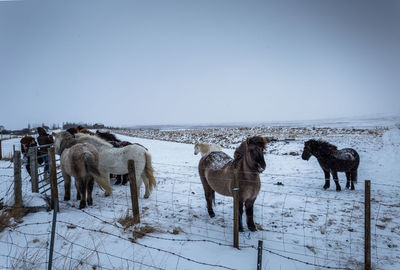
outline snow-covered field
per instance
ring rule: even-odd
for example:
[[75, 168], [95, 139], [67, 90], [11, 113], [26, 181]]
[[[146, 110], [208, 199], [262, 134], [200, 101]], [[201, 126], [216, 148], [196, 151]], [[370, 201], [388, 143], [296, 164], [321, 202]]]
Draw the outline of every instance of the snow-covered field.
[[[118, 219], [125, 216], [131, 204], [128, 186], [113, 186], [113, 195], [107, 198], [96, 185], [94, 191], [94, 205], [79, 211], [77, 201], [61, 202], [57, 221], [53, 269], [256, 269], [258, 240], [264, 240], [263, 264], [261, 269], [362, 269], [364, 250], [364, 179], [371, 179], [372, 217], [372, 261], [375, 269], [400, 269], [400, 129], [394, 126], [376, 128], [372, 126], [354, 129], [346, 125], [338, 125], [333, 128], [307, 126], [267, 128], [172, 130], [168, 139], [164, 133], [152, 131], [132, 131], [134, 135], [148, 138], [142, 138], [118, 135], [120, 139], [142, 144], [148, 148], [153, 158], [153, 165], [158, 186], [148, 199], [143, 199], [144, 188], [139, 201], [141, 213], [141, 224], [124, 229]], [[206, 210], [204, 195], [197, 170], [197, 165], [200, 157], [194, 155], [193, 143], [200, 140], [221, 143], [229, 155], [233, 154], [235, 146], [249, 134], [272, 136], [282, 140], [270, 144], [266, 155], [267, 169], [261, 174], [262, 188], [256, 201], [254, 218], [259, 230], [253, 233], [246, 230], [240, 234], [240, 250], [232, 249], [232, 198], [216, 195], [215, 217], [210, 219]], [[44, 269], [48, 260], [52, 213], [44, 211], [30, 214], [0, 233], [0, 268], [25, 269]], [[322, 190], [324, 175], [314, 157], [307, 162], [300, 159], [304, 140], [310, 138], [323, 138], [342, 148], [351, 146], [359, 152], [361, 159], [358, 184], [355, 191], [345, 190], [345, 174], [339, 173], [342, 192], [336, 192], [332, 184], [330, 190]], [[4, 205], [10, 201], [8, 189], [12, 181], [13, 169], [10, 162], [0, 161], [0, 194]], [[23, 168], [23, 183], [24, 203], [29, 197], [30, 183]], [[18, 139], [3, 141], [3, 153], [12, 151], [12, 144], [18, 144]], [[62, 185], [58, 190], [62, 199], [64, 193]], [[77, 192], [72, 188], [74, 199]]]

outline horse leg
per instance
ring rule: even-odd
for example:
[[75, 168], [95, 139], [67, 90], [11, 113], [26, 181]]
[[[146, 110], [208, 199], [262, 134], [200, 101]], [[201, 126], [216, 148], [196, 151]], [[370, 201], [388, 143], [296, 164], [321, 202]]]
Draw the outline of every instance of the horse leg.
[[128, 174], [124, 174], [123, 176], [122, 174], [122, 185], [126, 185], [126, 184], [128, 181]]
[[79, 183], [78, 179], [75, 179], [75, 185], [77, 193], [76, 199], [79, 201], [81, 200], [81, 194], [79, 188]]
[[93, 205], [92, 193], [94, 184], [94, 180], [93, 176], [87, 176], [87, 204], [89, 205]]
[[246, 210], [246, 218], [248, 229], [253, 232], [257, 230], [255, 225], [254, 223], [253, 216], [254, 200], [248, 200], [245, 202]]
[[80, 179], [78, 180], [76, 179], [78, 183], [78, 193], [79, 193], [81, 198], [80, 202], [79, 209], [85, 208], [86, 206], [86, 192], [87, 186], [86, 179]]
[[325, 190], [329, 188], [330, 186], [330, 172], [326, 170], [323, 170], [325, 175], [325, 185], [323, 187]]
[[339, 180], [338, 178], [337, 171], [332, 171], [332, 175], [335, 183], [336, 185], [336, 191], [341, 191], [341, 188], [338, 180]]
[[346, 184], [346, 189], [349, 189], [350, 188], [351, 176], [351, 172], [346, 172], [346, 181], [347, 179]]
[[144, 198], [149, 198], [150, 194], [150, 192], [149, 179], [147, 178], [145, 173], [143, 172], [141, 177], [142, 177], [144, 185], [145, 185], [145, 191]]
[[215, 192], [207, 182], [205, 176], [200, 173], [200, 176], [205, 194], [205, 197], [207, 204], [208, 213], [211, 218], [215, 217], [215, 214], [212, 207], [212, 202], [215, 201]]
[[71, 176], [67, 174], [62, 170], [62, 174], [64, 181], [64, 190], [65, 188], [64, 200], [66, 201], [70, 200], [71, 192]]
[[244, 231], [242, 222], [243, 206], [243, 202], [241, 201], [239, 201], [239, 232], [243, 232]]
[[357, 170], [355, 170], [351, 172], [351, 190], [354, 190], [355, 188], [354, 183], [358, 182], [357, 181]]
[[117, 185], [121, 184], [121, 175], [116, 175], [116, 180], [118, 180], [114, 183]]

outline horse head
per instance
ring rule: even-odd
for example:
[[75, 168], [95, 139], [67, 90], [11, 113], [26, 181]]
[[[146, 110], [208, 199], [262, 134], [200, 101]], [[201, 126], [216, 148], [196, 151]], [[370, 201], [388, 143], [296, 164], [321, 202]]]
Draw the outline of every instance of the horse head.
[[309, 140], [304, 143], [304, 147], [302, 155], [302, 159], [308, 161], [312, 155], [312, 151], [311, 148], [314, 141], [315, 140]]
[[260, 173], [264, 171], [266, 167], [266, 163], [264, 157], [267, 141], [265, 138], [258, 136], [253, 137], [249, 138], [239, 146], [236, 150], [234, 154], [234, 159], [236, 162], [242, 159], [246, 162], [250, 170], [259, 172]]
[[194, 147], [194, 155], [197, 155], [200, 151], [200, 146], [197, 142]]
[[304, 147], [302, 157], [303, 160], [309, 160], [312, 154], [318, 158], [329, 156], [332, 153], [337, 150], [336, 146], [328, 142], [322, 140], [318, 140], [312, 139], [310, 140], [309, 140], [304, 143]]
[[70, 133], [66, 131], [61, 131], [63, 132], [56, 133], [52, 133], [52, 135], [54, 138], [54, 145], [55, 151], [59, 156], [65, 150], [63, 149], [70, 147], [70, 146], [74, 140], [74, 136]]

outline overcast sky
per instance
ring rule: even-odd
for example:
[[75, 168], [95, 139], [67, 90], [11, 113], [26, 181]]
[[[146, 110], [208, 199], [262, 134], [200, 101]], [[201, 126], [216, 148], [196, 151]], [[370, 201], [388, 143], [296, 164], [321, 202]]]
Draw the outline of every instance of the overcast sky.
[[320, 1], [225, 1], [221, 0], [181, 1], [0, 1], [0, 124], [12, 129], [25, 127], [29, 123], [61, 123], [66, 121], [99, 122], [110, 125], [192, 124], [209, 123], [286, 121], [359, 116], [379, 113], [400, 114], [400, 1]]

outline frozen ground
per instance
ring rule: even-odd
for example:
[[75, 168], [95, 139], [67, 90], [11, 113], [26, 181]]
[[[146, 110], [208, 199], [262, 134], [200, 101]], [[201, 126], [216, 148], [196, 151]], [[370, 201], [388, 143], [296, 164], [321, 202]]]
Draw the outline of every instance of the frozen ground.
[[[255, 269], [257, 260], [256, 244], [259, 239], [264, 240], [263, 269], [317, 269], [334, 268], [362, 269], [364, 225], [364, 179], [372, 179], [372, 261], [376, 269], [400, 269], [400, 182], [400, 130], [393, 126], [386, 128], [353, 128], [346, 124], [335, 128], [313, 127], [293, 127], [226, 129], [169, 131], [170, 138], [164, 137], [165, 133], [151, 131], [131, 132], [149, 139], [118, 135], [121, 139], [139, 143], [147, 147], [152, 155], [156, 178], [158, 185], [148, 200], [140, 197], [141, 225], [124, 229], [118, 220], [125, 215], [131, 204], [128, 186], [114, 186], [113, 196], [107, 197], [95, 186], [94, 195], [94, 205], [81, 211], [77, 209], [78, 201], [61, 202], [58, 217], [54, 261], [54, 269], [103, 269], [221, 269]], [[255, 205], [255, 220], [259, 230], [253, 234], [247, 230], [240, 234], [240, 250], [232, 249], [232, 199], [216, 195], [215, 218], [210, 219], [207, 214], [203, 192], [197, 170], [199, 156], [193, 155], [193, 142], [198, 141], [218, 142], [218, 138], [228, 154], [232, 155], [234, 146], [247, 136], [254, 134], [273, 136], [281, 140], [270, 145], [266, 155], [267, 169], [261, 174], [262, 188]], [[38, 212], [24, 217], [22, 223], [17, 223], [0, 233], [0, 268], [27, 269], [44, 269], [46, 265], [51, 226], [52, 212]], [[359, 180], [355, 191], [344, 190], [345, 178], [343, 173], [338, 174], [343, 191], [337, 193], [332, 186], [329, 190], [323, 190], [323, 173], [314, 157], [307, 162], [300, 158], [304, 140], [309, 138], [325, 138], [340, 148], [353, 147], [358, 151], [361, 157]], [[10, 162], [0, 161], [0, 193], [4, 203], [8, 202], [7, 190], [12, 179], [13, 169]], [[11, 150], [18, 139], [3, 141], [3, 153]], [[30, 183], [23, 169], [24, 188], [25, 194], [29, 194]], [[64, 197], [63, 187], [59, 187], [60, 198]]]

